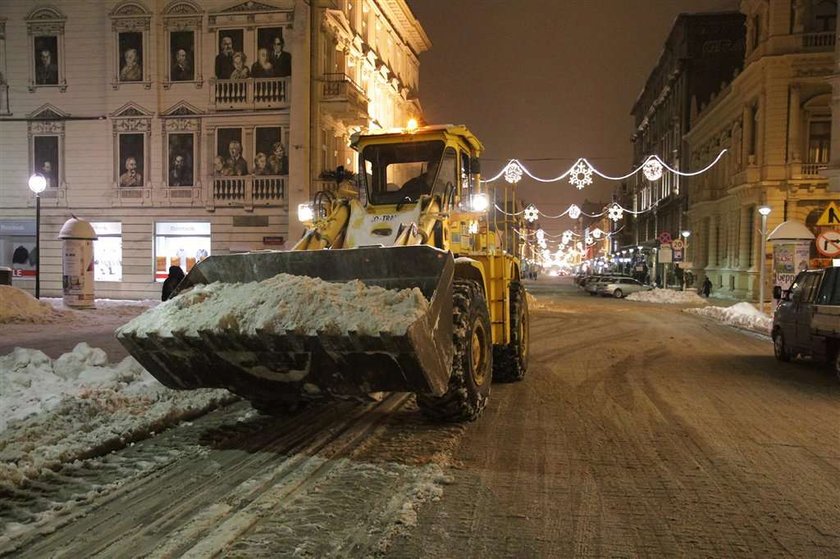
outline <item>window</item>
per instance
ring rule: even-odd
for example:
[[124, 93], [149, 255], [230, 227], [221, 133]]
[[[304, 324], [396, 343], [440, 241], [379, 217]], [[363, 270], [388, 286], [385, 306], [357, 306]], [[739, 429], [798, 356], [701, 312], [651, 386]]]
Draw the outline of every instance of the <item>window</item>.
[[[164, 153], [166, 164], [164, 168], [164, 184], [170, 187], [190, 187], [200, 185], [200, 159], [198, 155], [200, 151], [200, 132], [201, 126], [198, 110], [185, 102], [180, 102], [163, 113]], [[177, 194], [182, 197], [193, 196], [182, 192]], [[176, 196], [172, 192], [169, 197]]]
[[37, 8], [30, 12], [26, 18], [28, 35], [31, 47], [30, 55], [28, 56], [30, 71], [29, 91], [33, 92], [38, 88], [56, 87], [62, 92], [66, 91], [67, 85], [65, 74], [64, 49], [64, 38], [66, 17], [54, 7]]
[[168, 89], [174, 83], [194, 83], [199, 87], [203, 84], [201, 49], [203, 22], [202, 10], [199, 5], [189, 0], [176, 0], [166, 7], [163, 14], [164, 26], [168, 37], [166, 42], [168, 55], [164, 85]]
[[93, 241], [94, 263], [94, 281], [113, 281], [118, 282], [122, 280], [122, 228], [120, 222], [91, 222], [98, 239]]
[[128, 1], [117, 5], [110, 14], [114, 34], [113, 45], [113, 89], [119, 89], [121, 85], [130, 84], [142, 84], [148, 90], [151, 86], [151, 79], [149, 35], [151, 12], [138, 2]]
[[831, 120], [818, 120], [809, 122], [808, 159], [808, 163], [828, 163], [830, 159], [831, 127]]
[[170, 266], [180, 266], [184, 272], [188, 273], [196, 263], [210, 255], [211, 247], [211, 224], [207, 222], [156, 222], [155, 227], [154, 254], [154, 276], [156, 281], [161, 282], [167, 278]]

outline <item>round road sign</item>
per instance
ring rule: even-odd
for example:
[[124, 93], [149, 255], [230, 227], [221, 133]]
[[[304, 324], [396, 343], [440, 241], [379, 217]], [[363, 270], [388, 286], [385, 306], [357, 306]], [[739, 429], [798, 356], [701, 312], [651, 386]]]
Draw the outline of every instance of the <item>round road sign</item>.
[[832, 258], [840, 256], [840, 232], [832, 230], [823, 232], [817, 237], [815, 241], [818, 252], [827, 257]]

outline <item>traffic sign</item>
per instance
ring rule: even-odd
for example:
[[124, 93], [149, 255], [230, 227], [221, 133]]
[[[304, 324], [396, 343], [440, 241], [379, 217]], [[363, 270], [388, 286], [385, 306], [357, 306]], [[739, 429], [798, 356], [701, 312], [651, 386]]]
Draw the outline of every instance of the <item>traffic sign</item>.
[[816, 223], [817, 226], [840, 226], [840, 209], [832, 200], [829, 204]]
[[682, 250], [684, 247], [684, 241], [680, 240], [681, 239], [677, 239], [672, 241], [671, 245], [674, 250]]
[[816, 239], [816, 248], [819, 253], [827, 257], [832, 258], [840, 256], [840, 232], [831, 230], [821, 233]]
[[670, 232], [666, 231], [662, 231], [658, 236], [658, 240], [659, 240], [661, 244], [667, 244], [671, 243], [672, 238]]

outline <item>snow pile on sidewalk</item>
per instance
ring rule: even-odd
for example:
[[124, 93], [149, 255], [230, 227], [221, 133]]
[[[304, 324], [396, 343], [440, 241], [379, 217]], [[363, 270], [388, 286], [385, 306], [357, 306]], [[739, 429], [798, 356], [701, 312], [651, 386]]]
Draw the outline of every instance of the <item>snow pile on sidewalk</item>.
[[0, 357], [0, 486], [21, 484], [26, 478], [38, 477], [45, 469], [118, 448], [186, 418], [194, 417], [235, 398], [223, 390], [174, 391], [163, 387], [132, 358], [127, 358], [118, 364], [108, 364], [106, 354], [101, 350], [80, 342], [72, 352], [53, 360], [39, 350], [18, 348], [10, 354]]
[[654, 288], [653, 290], [647, 291], [642, 291], [629, 294], [626, 298], [627, 300], [645, 302], [672, 304], [705, 304], [705, 300], [693, 290], [681, 291], [677, 290]]
[[0, 285], [0, 324], [12, 322], [47, 322], [54, 318], [55, 312], [50, 304], [36, 299], [28, 293], [16, 287]]
[[747, 302], [741, 302], [729, 307], [723, 307], [709, 306], [698, 309], [685, 309], [686, 311], [717, 320], [727, 324], [756, 331], [765, 334], [769, 334], [772, 326], [772, 318], [756, 309], [753, 305]]
[[258, 330], [279, 333], [293, 331], [304, 334], [324, 333], [339, 335], [352, 331], [375, 336], [384, 331], [397, 335], [404, 334], [408, 326], [423, 314], [428, 307], [428, 302], [418, 288], [391, 290], [376, 286], [367, 286], [359, 280], [342, 283], [331, 283], [317, 278], [282, 274], [259, 282], [243, 283], [226, 283], [218, 282], [197, 286], [139, 316], [118, 330], [117, 334], [134, 334], [143, 337], [153, 333], [162, 336], [172, 336], [173, 331], [196, 338], [200, 331], [220, 331], [253, 334]]

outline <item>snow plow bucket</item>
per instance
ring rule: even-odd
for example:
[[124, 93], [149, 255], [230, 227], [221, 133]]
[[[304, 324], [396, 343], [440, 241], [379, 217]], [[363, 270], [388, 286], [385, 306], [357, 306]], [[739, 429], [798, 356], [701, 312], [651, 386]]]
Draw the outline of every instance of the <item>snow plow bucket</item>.
[[283, 333], [259, 331], [249, 336], [240, 332], [200, 330], [189, 335], [176, 331], [169, 335], [117, 331], [117, 338], [130, 354], [164, 385], [176, 389], [225, 388], [248, 399], [265, 401], [280, 400], [306, 395], [360, 395], [381, 391], [411, 391], [439, 396], [446, 393], [453, 359], [452, 328], [452, 289], [454, 262], [451, 253], [425, 246], [306, 251], [266, 252], [212, 256], [197, 264], [177, 288], [179, 294], [197, 285], [215, 282], [236, 283], [259, 282], [282, 273], [314, 277], [330, 282], [360, 280], [366, 285], [392, 289], [419, 288], [429, 302], [427, 310], [400, 335], [384, 332], [377, 335], [363, 335], [349, 330], [345, 333], [287, 331]]

